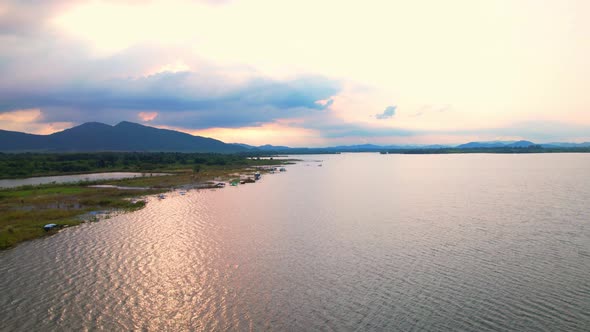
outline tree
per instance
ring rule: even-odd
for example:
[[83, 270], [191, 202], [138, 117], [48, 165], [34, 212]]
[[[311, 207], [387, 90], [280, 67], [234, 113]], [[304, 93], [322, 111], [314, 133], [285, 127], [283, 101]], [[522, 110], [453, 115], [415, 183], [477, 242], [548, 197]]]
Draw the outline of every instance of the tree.
[[200, 164], [197, 164], [193, 165], [193, 173], [199, 173], [200, 169], [201, 171], [201, 166]]

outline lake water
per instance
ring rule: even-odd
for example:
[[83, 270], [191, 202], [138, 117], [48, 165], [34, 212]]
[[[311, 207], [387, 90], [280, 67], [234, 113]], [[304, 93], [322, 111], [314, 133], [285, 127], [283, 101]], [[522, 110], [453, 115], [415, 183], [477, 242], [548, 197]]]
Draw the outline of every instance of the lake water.
[[64, 230], [55, 236], [28, 242], [0, 254], [0, 330], [169, 330], [283, 330], [516, 331], [589, 331], [590, 323], [590, 154], [486, 155], [406, 155], [344, 154], [302, 157], [309, 160], [322, 160], [323, 168], [311, 161], [288, 166], [288, 172], [265, 175], [259, 183], [214, 190], [189, 191], [185, 196], [171, 192], [165, 200], [151, 198], [143, 210]]
[[10, 179], [0, 180], [0, 188], [11, 188], [28, 185], [37, 185], [53, 183], [73, 183], [83, 181], [88, 181], [111, 180], [122, 179], [146, 176], [150, 176], [167, 175], [163, 173], [148, 173], [126, 172], [107, 172], [105, 173], [77, 174], [75, 175], [51, 176], [43, 177], [34, 177], [22, 179]]

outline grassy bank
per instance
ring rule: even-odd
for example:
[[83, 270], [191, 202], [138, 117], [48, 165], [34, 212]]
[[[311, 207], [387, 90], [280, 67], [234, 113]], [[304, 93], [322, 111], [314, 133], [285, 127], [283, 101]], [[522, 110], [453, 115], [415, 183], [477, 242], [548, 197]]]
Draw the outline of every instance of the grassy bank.
[[[177, 167], [167, 169], [171, 175], [136, 178], [117, 180], [110, 180], [72, 184], [53, 184], [5, 189], [0, 190], [0, 249], [6, 249], [24, 241], [50, 235], [57, 231], [43, 231], [43, 226], [49, 223], [54, 223], [62, 227], [72, 226], [85, 222], [83, 216], [90, 212], [109, 210], [130, 211], [142, 208], [145, 203], [140, 200], [134, 203], [131, 199], [148, 195], [156, 194], [180, 187], [194, 187], [201, 186], [209, 181], [226, 181], [240, 174], [252, 174], [257, 166], [282, 164], [290, 162], [283, 160], [262, 160], [242, 158], [238, 163], [221, 165], [211, 164], [194, 164], [190, 167], [181, 168]], [[119, 186], [140, 187], [145, 189], [129, 190], [121, 190], [114, 188], [99, 188], [89, 187], [90, 184], [106, 184]], [[159, 171], [165, 170], [165, 165], [160, 165]], [[137, 171], [147, 171], [141, 169]]]
[[30, 186], [13, 189], [0, 190], [0, 249], [5, 249], [23, 241], [55, 233], [43, 231], [43, 225], [53, 223], [63, 226], [77, 225], [83, 221], [80, 216], [89, 212], [94, 211], [113, 209], [131, 210], [143, 207], [144, 202], [133, 203], [126, 199], [138, 195], [157, 193], [157, 190], [128, 191], [111, 188], [91, 188], [80, 185], [46, 185], [34, 187]]

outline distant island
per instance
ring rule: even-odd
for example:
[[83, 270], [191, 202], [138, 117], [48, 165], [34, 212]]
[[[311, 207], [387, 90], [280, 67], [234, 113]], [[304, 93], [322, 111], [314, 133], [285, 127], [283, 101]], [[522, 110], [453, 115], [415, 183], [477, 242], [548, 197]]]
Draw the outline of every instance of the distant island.
[[114, 126], [96, 122], [90, 122], [48, 135], [37, 135], [11, 131], [0, 130], [0, 152], [10, 153], [33, 152], [47, 153], [82, 152], [172, 152], [195, 153], [235, 153], [258, 156], [276, 154], [313, 154], [355, 152], [373, 152], [403, 154], [481, 153], [545, 153], [568, 152], [590, 152], [590, 142], [579, 143], [563, 142], [537, 144], [528, 140], [512, 141], [498, 141], [470, 142], [458, 145], [377, 145], [371, 144], [334, 146], [330, 147], [295, 147], [267, 145], [256, 146], [240, 143], [227, 143], [211, 138], [196, 136], [173, 130], [161, 129], [130, 122], [124, 121]]

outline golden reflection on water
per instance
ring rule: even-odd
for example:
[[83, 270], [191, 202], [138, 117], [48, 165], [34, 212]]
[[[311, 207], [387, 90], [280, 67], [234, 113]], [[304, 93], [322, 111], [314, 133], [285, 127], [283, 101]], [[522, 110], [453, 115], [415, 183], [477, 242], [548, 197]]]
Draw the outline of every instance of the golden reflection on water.
[[171, 192], [165, 199], [149, 198], [146, 209], [69, 229], [46, 239], [29, 242], [0, 254], [0, 326], [9, 330], [147, 330], [151, 331], [220, 330], [508, 330], [531, 331], [556, 330], [583, 331], [590, 323], [590, 281], [590, 235], [587, 228], [587, 203], [590, 198], [590, 155], [532, 156], [400, 156], [369, 154], [310, 157], [323, 160], [323, 167], [291, 165], [287, 173], [264, 176], [259, 183], [216, 190], [189, 191], [185, 196]]

